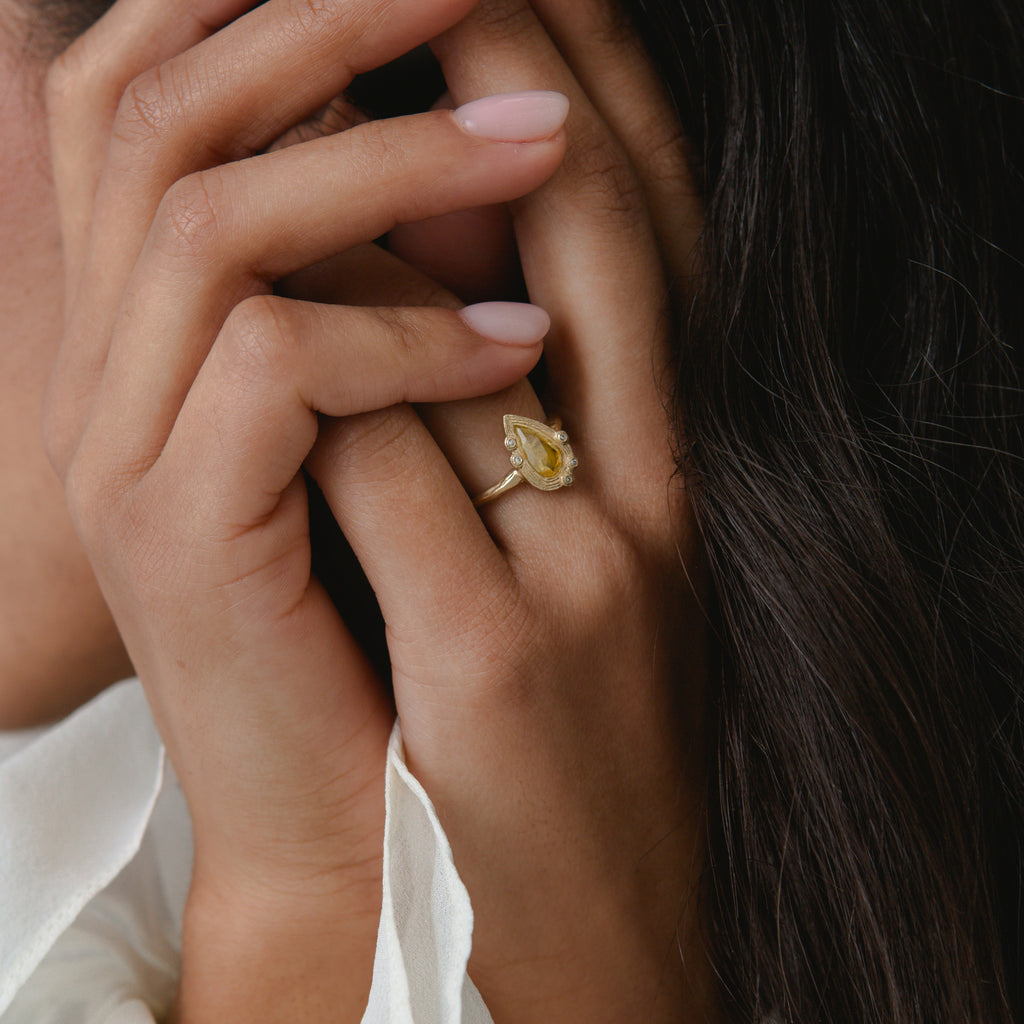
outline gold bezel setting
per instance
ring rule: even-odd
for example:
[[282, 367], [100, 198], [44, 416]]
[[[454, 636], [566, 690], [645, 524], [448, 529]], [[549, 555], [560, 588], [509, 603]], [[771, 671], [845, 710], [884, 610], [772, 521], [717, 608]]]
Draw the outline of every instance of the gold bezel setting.
[[503, 419], [506, 449], [510, 451], [510, 464], [529, 483], [539, 490], [550, 491], [571, 485], [574, 481], [573, 473], [579, 464], [568, 441], [568, 434], [557, 425], [550, 425], [525, 417], [507, 413]]
[[573, 485], [575, 471], [579, 465], [568, 440], [568, 436], [557, 419], [548, 424], [518, 415], [506, 414], [503, 421], [506, 436], [504, 443], [512, 469], [505, 478], [473, 499], [473, 504], [478, 507], [495, 499], [513, 489], [525, 480], [538, 490], [551, 491]]

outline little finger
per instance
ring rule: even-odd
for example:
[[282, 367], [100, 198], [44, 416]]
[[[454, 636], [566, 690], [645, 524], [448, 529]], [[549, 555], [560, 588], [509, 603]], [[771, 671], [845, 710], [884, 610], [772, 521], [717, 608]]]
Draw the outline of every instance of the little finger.
[[533, 8], [598, 112], [627, 152], [643, 186], [652, 220], [666, 264], [674, 276], [685, 278], [692, 274], [702, 222], [702, 208], [698, 186], [691, 169], [692, 156], [677, 110], [652, 59], [648, 55], [632, 21], [622, 4], [604, 0], [531, 0]]

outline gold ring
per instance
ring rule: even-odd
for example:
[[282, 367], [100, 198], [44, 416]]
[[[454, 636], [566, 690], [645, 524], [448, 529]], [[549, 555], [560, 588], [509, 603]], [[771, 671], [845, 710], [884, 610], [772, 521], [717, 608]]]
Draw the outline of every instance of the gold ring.
[[572, 485], [578, 463], [559, 420], [554, 420], [550, 425], [521, 416], [508, 414], [503, 417], [506, 449], [510, 452], [509, 459], [513, 469], [502, 481], [477, 496], [473, 501], [474, 506], [480, 506], [506, 493], [524, 481], [541, 490], [550, 491]]

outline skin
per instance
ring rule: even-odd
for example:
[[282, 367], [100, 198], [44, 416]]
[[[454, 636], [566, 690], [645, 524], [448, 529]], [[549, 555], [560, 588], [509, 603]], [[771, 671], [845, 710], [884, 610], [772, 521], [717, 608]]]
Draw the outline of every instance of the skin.
[[113, 680], [131, 674], [131, 666], [68, 515], [60, 482], [51, 469], [39, 427], [44, 394], [62, 332], [61, 240], [42, 102], [42, 69], [22, 51], [21, 29], [7, 5], [0, 4], [0, 161], [0, 230], [6, 242], [0, 248], [0, 324], [0, 388], [0, 489], [5, 496], [0, 506], [0, 571], [4, 584], [0, 591], [0, 728], [16, 728], [59, 718]]
[[[46, 84], [49, 146], [26, 70], [9, 63], [6, 74], [26, 87], [4, 106], [4, 230], [27, 248], [5, 268], [4, 316], [18, 327], [3, 356], [25, 368], [4, 438], [43, 408], [44, 444], [4, 448], [4, 470], [29, 496], [3, 511], [20, 588], [4, 600], [48, 613], [18, 618], [1, 651], [19, 673], [3, 694], [5, 725], [61, 714], [135, 665], [184, 789], [196, 830], [196, 867], [186, 915], [177, 1022], [358, 1020], [366, 1000], [379, 914], [384, 752], [394, 713], [358, 646], [310, 573], [303, 466], [316, 478], [375, 589], [385, 617], [407, 761], [437, 806], [477, 916], [470, 972], [497, 1022], [713, 1019], [716, 1003], [699, 931], [705, 641], [699, 607], [700, 556], [675, 468], [659, 382], [666, 362], [665, 279], [688, 275], [700, 219], [677, 126], [641, 53], [599, 3], [425, 0], [267, 3], [249, 13], [241, 0], [123, 0], [52, 68]], [[455, 104], [524, 88], [561, 91], [571, 102], [566, 127], [538, 138], [496, 143], [466, 133], [445, 109], [314, 138], [288, 133], [345, 88], [350, 72], [381, 63], [431, 40]], [[544, 346], [552, 387], [539, 397], [524, 379], [543, 346], [499, 344], [474, 333], [458, 315], [459, 260], [444, 238], [473, 243], [498, 280], [509, 264], [502, 231], [451, 225], [463, 210], [508, 203], [530, 299], [552, 316]], [[505, 412], [564, 419], [583, 464], [573, 489], [546, 496], [524, 486], [478, 511], [468, 498], [503, 477], [508, 467], [497, 426]], [[53, 182], [17, 166], [13, 150], [53, 164]], [[401, 222], [393, 247], [416, 267], [367, 244]], [[61, 567], [53, 579], [37, 571], [42, 557]]]

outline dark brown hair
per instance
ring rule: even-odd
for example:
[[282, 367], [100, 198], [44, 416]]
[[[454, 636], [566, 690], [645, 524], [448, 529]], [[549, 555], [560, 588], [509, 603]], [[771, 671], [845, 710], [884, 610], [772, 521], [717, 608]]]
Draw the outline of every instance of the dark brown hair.
[[28, 42], [30, 50], [43, 59], [53, 58], [76, 38], [83, 33], [113, 5], [114, 0], [16, 0], [27, 16], [26, 20], [29, 28]]
[[1022, 839], [1024, 835], [1024, 480], [1024, 60], [1024, 8], [997, 0], [632, 0], [636, 23], [660, 64], [701, 159], [706, 211], [701, 278], [679, 358], [680, 447], [715, 579], [723, 667], [718, 698], [716, 807], [710, 870], [716, 960], [735, 1019], [850, 1022], [1022, 1021]]

